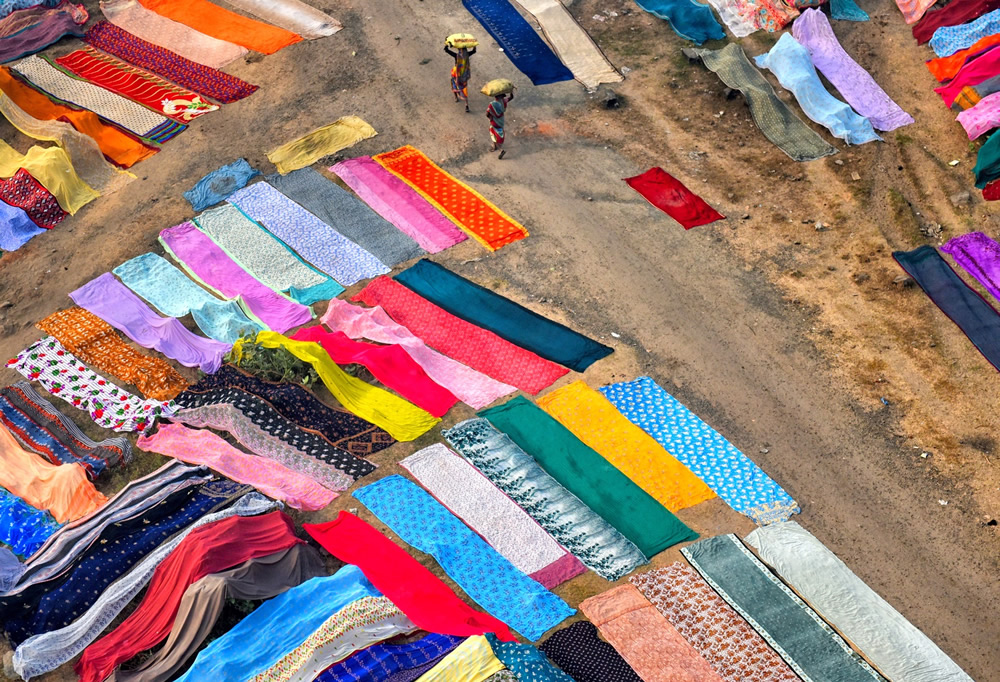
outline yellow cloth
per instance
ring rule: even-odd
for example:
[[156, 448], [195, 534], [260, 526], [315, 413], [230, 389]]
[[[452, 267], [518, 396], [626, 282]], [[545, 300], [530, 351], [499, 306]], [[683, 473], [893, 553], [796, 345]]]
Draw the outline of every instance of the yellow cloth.
[[677, 511], [716, 497], [715, 493], [686, 467], [665, 450], [649, 435], [622, 415], [604, 396], [581, 381], [576, 381], [538, 399], [537, 403], [587, 445], [596, 451], [646, 492], [672, 511]]
[[100, 195], [82, 180], [77, 174], [65, 150], [60, 147], [43, 148], [33, 145], [26, 155], [22, 155], [5, 142], [0, 139], [0, 178], [10, 178], [22, 167], [55, 197], [62, 209], [71, 214], [74, 214], [82, 207]]
[[485, 636], [477, 635], [468, 638], [446, 656], [436, 665], [415, 681], [418, 682], [481, 682], [504, 669], [503, 665], [495, 656]]
[[345, 116], [302, 137], [277, 148], [267, 154], [268, 159], [276, 166], [281, 175], [310, 165], [321, 158], [351, 146], [362, 140], [374, 137], [378, 133], [372, 126], [357, 116]]
[[[440, 420], [424, 410], [385, 390], [369, 384], [347, 374], [334, 363], [327, 352], [317, 343], [292, 340], [276, 332], [264, 331], [257, 334], [256, 341], [266, 348], [283, 347], [299, 359], [312, 365], [331, 394], [347, 409], [356, 415], [382, 428], [399, 441], [412, 441], [434, 427]], [[239, 357], [243, 340], [238, 340], [233, 348], [234, 356]]]

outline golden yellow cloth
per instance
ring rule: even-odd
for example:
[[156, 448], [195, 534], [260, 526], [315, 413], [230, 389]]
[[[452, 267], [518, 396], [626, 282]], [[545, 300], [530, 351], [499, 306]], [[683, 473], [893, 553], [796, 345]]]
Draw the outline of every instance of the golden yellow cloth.
[[332, 123], [317, 129], [302, 137], [278, 147], [267, 154], [268, 159], [276, 166], [281, 175], [310, 165], [323, 157], [354, 145], [358, 142], [376, 136], [377, 132], [372, 126], [357, 116], [345, 116]]
[[35, 508], [49, 511], [58, 522], [65, 523], [82, 517], [101, 507], [107, 500], [87, 478], [84, 468], [78, 464], [68, 464], [54, 465], [36, 454], [24, 450], [6, 427], [0, 424], [0, 485]]
[[668, 452], [654, 439], [624, 416], [599, 392], [589, 387], [581, 381], [576, 381], [538, 399], [538, 404], [549, 414], [560, 422], [582, 441], [606, 459], [636, 484], [671, 511], [677, 511], [716, 497], [711, 488]]
[[446, 656], [436, 665], [416, 680], [416, 682], [481, 682], [504, 669], [503, 664], [497, 659], [485, 637], [480, 634], [468, 638]]
[[100, 195], [82, 180], [77, 174], [65, 150], [60, 147], [43, 148], [33, 145], [26, 155], [22, 155], [5, 142], [0, 139], [0, 178], [10, 178], [22, 167], [55, 197], [62, 209], [71, 214], [74, 214], [82, 207]]
[[[356, 415], [382, 428], [399, 441], [412, 441], [432, 428], [440, 421], [424, 410], [393, 394], [349, 375], [333, 362], [328, 353], [317, 343], [292, 340], [277, 332], [266, 331], [258, 333], [256, 341], [266, 348], [283, 347], [299, 359], [312, 365], [331, 394], [347, 409]], [[242, 340], [237, 340], [232, 352], [238, 357], [242, 346]]]

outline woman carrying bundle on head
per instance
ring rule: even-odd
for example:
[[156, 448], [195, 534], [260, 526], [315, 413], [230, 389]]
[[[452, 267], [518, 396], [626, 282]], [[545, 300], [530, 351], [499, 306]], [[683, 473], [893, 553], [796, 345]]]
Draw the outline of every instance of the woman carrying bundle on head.
[[470, 60], [471, 56], [476, 53], [477, 42], [470, 34], [454, 34], [446, 39], [445, 52], [452, 56], [455, 63], [451, 71], [451, 86], [456, 102], [464, 101], [466, 113], [470, 111], [468, 104], [468, 83], [471, 75]]
[[487, 107], [486, 115], [490, 122], [490, 133], [492, 144], [490, 151], [500, 151], [498, 159], [503, 159], [506, 152], [503, 148], [505, 133], [505, 113], [509, 103], [514, 97], [514, 85], [506, 79], [497, 79], [490, 82], [482, 89], [482, 93], [495, 99]]

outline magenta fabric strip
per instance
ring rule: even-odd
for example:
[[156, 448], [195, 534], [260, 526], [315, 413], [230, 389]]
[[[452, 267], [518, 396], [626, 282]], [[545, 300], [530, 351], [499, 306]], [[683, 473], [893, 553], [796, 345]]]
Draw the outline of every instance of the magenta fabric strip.
[[951, 239], [939, 249], [944, 252], [949, 254], [960, 266], [980, 283], [995, 299], [1000, 300], [1000, 245], [990, 237], [981, 232], [971, 232]]
[[144, 302], [110, 273], [104, 273], [68, 295], [76, 304], [92, 313], [120, 331], [133, 341], [143, 347], [155, 350], [187, 367], [199, 367], [204, 373], [213, 374], [219, 369], [224, 355], [231, 349], [230, 345], [195, 335], [177, 319], [158, 315]]
[[160, 232], [160, 242], [189, 273], [225, 298], [239, 297], [250, 313], [269, 329], [281, 333], [310, 321], [313, 316], [311, 309], [275, 292], [257, 280], [231, 260], [221, 248], [190, 222], [186, 222]]
[[970, 140], [974, 140], [986, 133], [1000, 126], [1000, 91], [983, 98], [974, 106], [959, 113], [956, 120], [963, 126]]
[[952, 80], [946, 85], [934, 89], [939, 94], [947, 106], [951, 107], [955, 99], [964, 87], [977, 85], [994, 76], [1000, 71], [1000, 50], [991, 50], [971, 61], [964, 64]]
[[378, 214], [416, 241], [420, 247], [429, 253], [436, 253], [467, 239], [467, 235], [409, 186], [369, 157], [361, 157], [340, 162], [328, 169], [335, 174]]

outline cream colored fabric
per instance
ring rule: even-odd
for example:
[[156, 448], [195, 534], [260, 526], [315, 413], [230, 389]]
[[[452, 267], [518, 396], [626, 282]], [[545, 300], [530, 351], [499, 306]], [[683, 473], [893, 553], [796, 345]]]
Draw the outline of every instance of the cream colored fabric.
[[343, 28], [340, 22], [321, 11], [299, 0], [225, 0], [228, 4], [279, 27], [295, 33], [306, 39], [314, 39], [331, 35], [339, 31]]
[[32, 145], [27, 154], [22, 155], [5, 142], [0, 139], [0, 178], [10, 178], [22, 167], [48, 191], [54, 196], [63, 210], [71, 214], [76, 213], [80, 208], [99, 196], [97, 192], [89, 186], [77, 175], [66, 151], [60, 147], [45, 148]]

